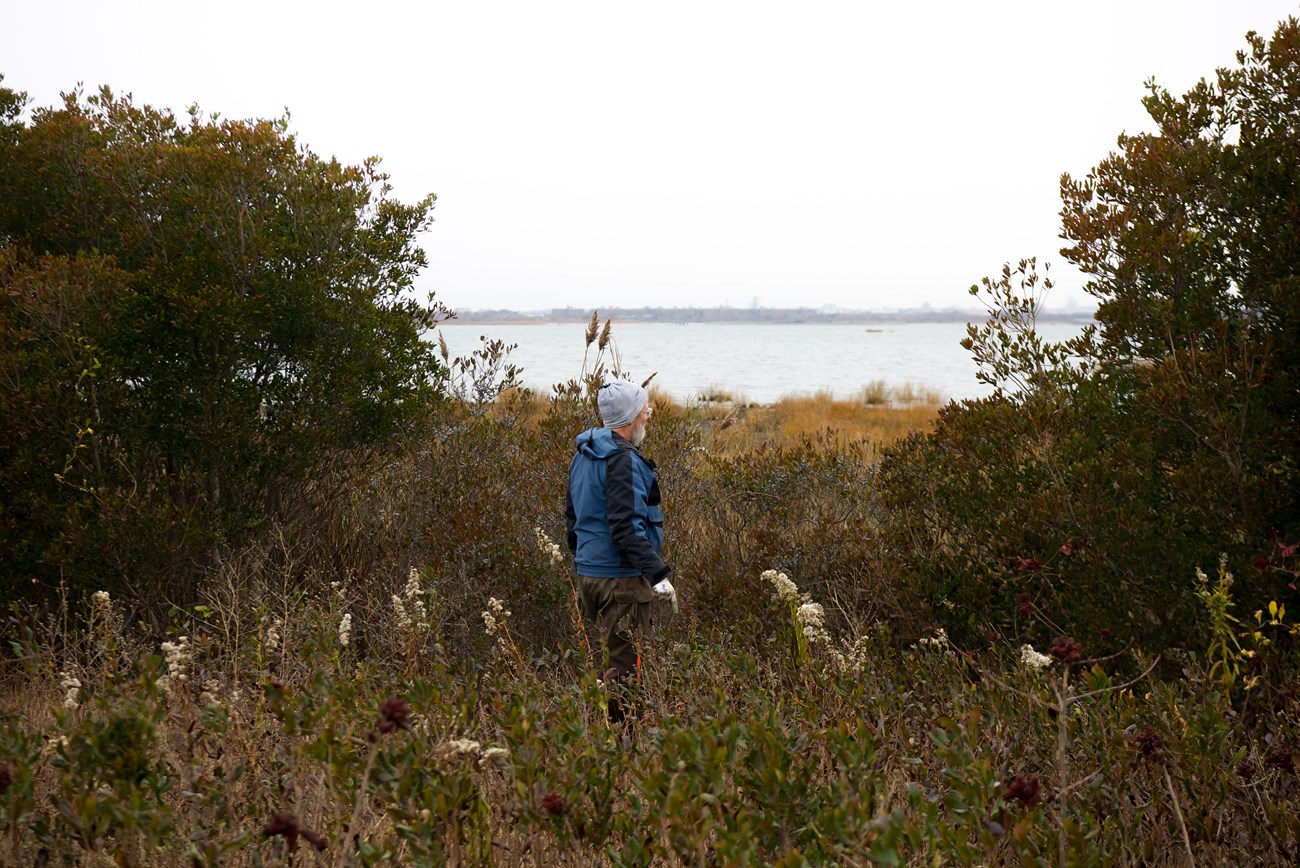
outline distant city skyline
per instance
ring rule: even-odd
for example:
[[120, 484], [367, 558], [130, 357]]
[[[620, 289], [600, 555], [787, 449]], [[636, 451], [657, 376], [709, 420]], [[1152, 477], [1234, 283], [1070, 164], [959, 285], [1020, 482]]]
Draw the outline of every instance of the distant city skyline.
[[964, 4], [665, 2], [648, 6], [601, 2], [255, 3], [239, 0], [220, 5], [73, 1], [14, 5], [0, 34], [3, 85], [30, 93], [34, 107], [53, 105], [80, 81], [91, 92], [102, 84], [181, 114], [192, 102], [228, 118], [279, 116], [288, 107], [291, 131], [315, 151], [353, 164], [377, 153], [402, 201], [438, 194], [434, 228], [422, 239], [431, 265], [416, 284], [455, 309], [635, 305], [827, 306], [855, 309], [970, 307], [969, 286], [1024, 256], [1053, 264], [1053, 307], [1092, 304], [1080, 290], [1083, 279], [1060, 261], [1058, 181], [1063, 170], [1080, 177], [1115, 148], [1117, 134], [1152, 129], [1140, 103], [1148, 77], [1177, 94], [1234, 62], [1248, 29], [1268, 33], [1298, 6], [1278, 0]]

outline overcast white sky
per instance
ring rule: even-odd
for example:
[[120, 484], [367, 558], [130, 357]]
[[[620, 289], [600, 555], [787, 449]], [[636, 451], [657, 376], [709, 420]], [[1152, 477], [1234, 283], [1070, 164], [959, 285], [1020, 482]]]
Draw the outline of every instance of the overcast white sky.
[[140, 2], [43, 0], [9, 5], [0, 34], [0, 69], [6, 83], [47, 106], [80, 81], [90, 90], [103, 84], [180, 112], [192, 102], [228, 117], [276, 116], [288, 107], [294, 132], [317, 152], [352, 162], [380, 154], [402, 200], [437, 193], [436, 224], [424, 239], [431, 264], [420, 285], [456, 308], [641, 305], [834, 305], [849, 308], [968, 305], [967, 287], [1006, 261], [1033, 254], [1057, 262], [1055, 304], [1084, 299], [1079, 279], [1058, 262], [1058, 182], [1061, 171], [1083, 174], [1113, 148], [1118, 132], [1150, 128], [1139, 102], [1148, 76], [1179, 92], [1231, 63], [1248, 29], [1270, 34], [1280, 19], [1300, 12], [1297, 2], [1226, 0], [871, 4], [864, 2], [479, 2]]

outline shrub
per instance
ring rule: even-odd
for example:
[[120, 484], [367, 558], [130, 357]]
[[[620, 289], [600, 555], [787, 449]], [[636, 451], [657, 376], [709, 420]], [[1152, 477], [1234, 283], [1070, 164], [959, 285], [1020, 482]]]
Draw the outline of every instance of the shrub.
[[[1014, 627], [1024, 605], [1056, 625], [1098, 639], [1104, 630], [1148, 645], [1196, 646], [1204, 640], [1186, 576], [1226, 552], [1233, 566], [1245, 566], [1274, 531], [1294, 536], [1297, 519], [1295, 412], [1296, 344], [1296, 224], [1297, 70], [1300, 22], [1288, 18], [1269, 41], [1250, 33], [1237, 65], [1177, 98], [1153, 84], [1144, 103], [1159, 132], [1119, 137], [1119, 148], [1083, 179], [1062, 178], [1064, 256], [1089, 277], [1084, 289], [1099, 299], [1098, 325], [1062, 346], [1042, 342], [1033, 328], [1043, 295], [1051, 286], [1030, 259], [971, 289], [989, 305], [990, 319], [966, 340], [994, 396], [946, 408], [933, 435], [912, 438], [883, 459], [879, 480], [890, 514], [892, 547], [931, 600], [961, 602], [950, 622], [966, 626], [968, 639]], [[1255, 608], [1280, 592], [1264, 575], [1239, 569], [1241, 597]]]

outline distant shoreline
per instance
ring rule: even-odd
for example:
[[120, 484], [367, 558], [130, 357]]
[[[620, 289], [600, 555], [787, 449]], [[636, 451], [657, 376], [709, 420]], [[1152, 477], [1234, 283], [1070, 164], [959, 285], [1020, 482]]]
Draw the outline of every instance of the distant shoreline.
[[[926, 323], [984, 323], [988, 317], [987, 311], [946, 309], [938, 310], [924, 308], [901, 311], [832, 311], [808, 308], [607, 308], [596, 311], [600, 320], [610, 319], [621, 325], [640, 323], [683, 324], [821, 324], [876, 325]], [[463, 324], [576, 324], [590, 322], [592, 309], [563, 308], [540, 312], [522, 312], [502, 309], [458, 311], [451, 322]], [[1093, 312], [1086, 310], [1052, 310], [1039, 313], [1039, 323], [1062, 323], [1083, 325], [1094, 321]]]

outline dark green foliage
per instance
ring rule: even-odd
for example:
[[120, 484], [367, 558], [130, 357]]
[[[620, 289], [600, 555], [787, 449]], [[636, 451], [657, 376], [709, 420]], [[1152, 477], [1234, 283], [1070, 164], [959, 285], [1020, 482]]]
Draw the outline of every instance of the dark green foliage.
[[173, 813], [165, 798], [175, 781], [164, 765], [157, 764], [151, 756], [164, 709], [139, 696], [132, 696], [118, 706], [95, 715], [74, 737], [59, 745], [59, 754], [52, 764], [59, 772], [59, 790], [50, 798], [62, 824], [87, 851], [101, 848], [107, 835], [130, 841], [137, 835], [156, 841], [173, 831]]
[[1300, 22], [1284, 21], [1270, 41], [1251, 34], [1237, 64], [1178, 99], [1152, 83], [1145, 104], [1159, 131], [1119, 137], [1119, 147], [1082, 180], [1062, 177], [1064, 256], [1087, 275], [1086, 290], [1099, 300], [1098, 325], [1064, 346], [1045, 345], [1032, 330], [1047, 282], [1030, 259], [971, 290], [988, 304], [992, 318], [966, 340], [995, 396], [947, 408], [933, 436], [912, 438], [885, 457], [880, 475], [896, 550], [932, 600], [959, 602], [953, 622], [967, 627], [970, 642], [1006, 631], [1020, 636], [1032, 623], [1098, 638], [1140, 639], [1145, 648], [1200, 643], [1191, 576], [1227, 552], [1245, 606], [1295, 596], [1278, 579], [1247, 565], [1300, 532], [1300, 441], [1294, 434], [1300, 373], [1300, 275]]
[[439, 308], [410, 299], [411, 281], [425, 261], [414, 237], [429, 225], [433, 197], [407, 207], [388, 198], [389, 186], [373, 159], [355, 167], [320, 158], [287, 134], [287, 120], [232, 121], [191, 112], [187, 121], [104, 90], [95, 95], [68, 94], [62, 107], [38, 110], [23, 124], [20, 95], [0, 90], [0, 286], [0, 400], [7, 426], [0, 447], [0, 526], [7, 557], [0, 583], [53, 584], [55, 576], [153, 600], [165, 592], [184, 597], [192, 563], [270, 517], [310, 504], [284, 502], [296, 482], [322, 473], [332, 456], [373, 448], [408, 428], [443, 386], [446, 371], [422, 334], [434, 324]]

